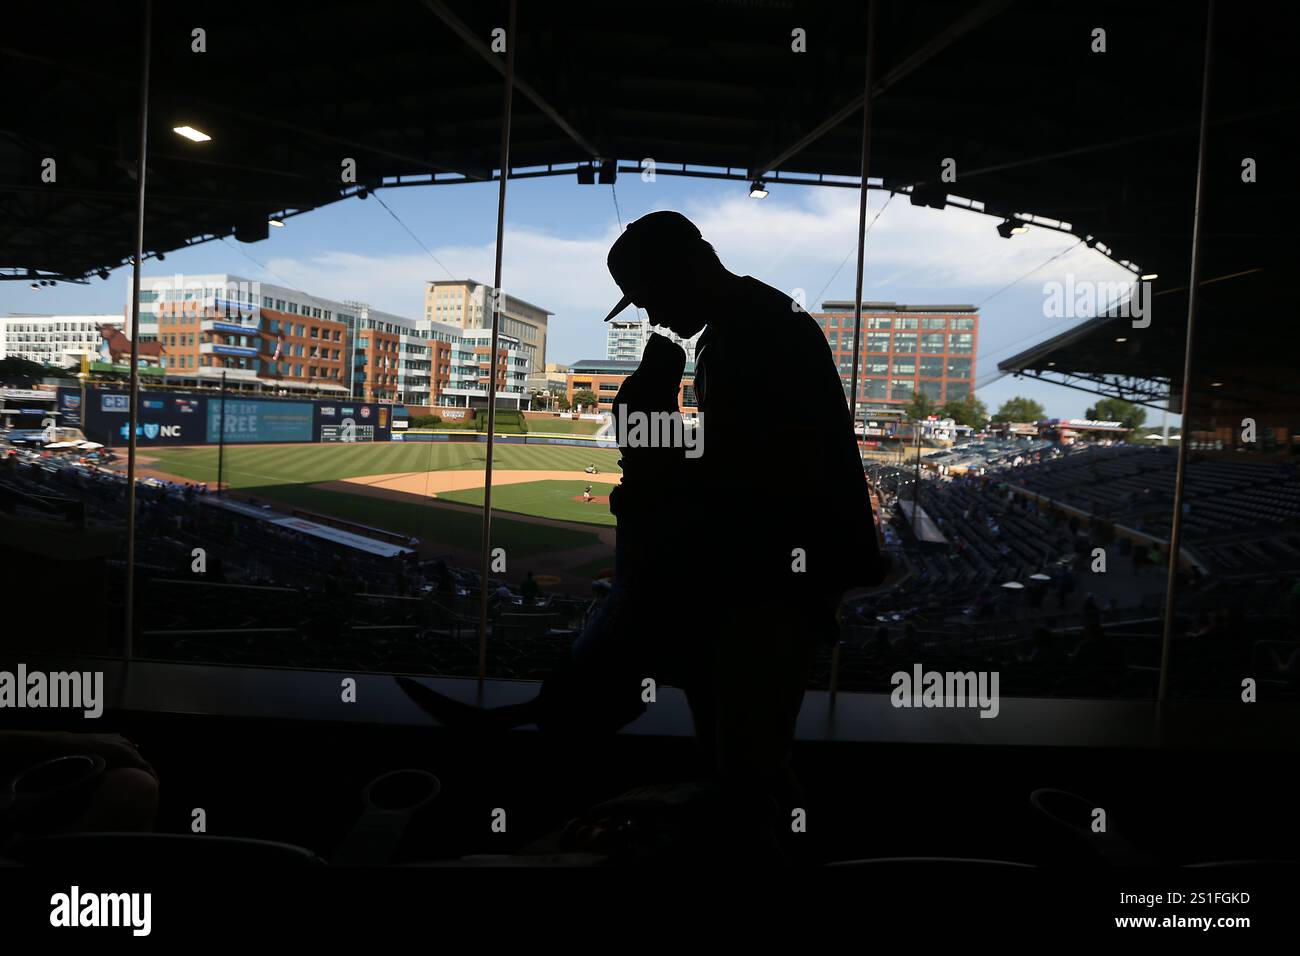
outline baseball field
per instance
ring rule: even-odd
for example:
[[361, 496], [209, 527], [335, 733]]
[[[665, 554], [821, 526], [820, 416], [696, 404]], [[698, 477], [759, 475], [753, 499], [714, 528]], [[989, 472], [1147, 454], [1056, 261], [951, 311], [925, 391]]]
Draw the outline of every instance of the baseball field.
[[[240, 500], [255, 499], [286, 511], [311, 512], [419, 538], [421, 551], [476, 565], [480, 547], [486, 447], [475, 443], [387, 443], [227, 446], [224, 453], [224, 482], [228, 494]], [[578, 586], [588, 581], [592, 572], [606, 566], [612, 554], [614, 520], [608, 509], [608, 494], [620, 476], [617, 450], [543, 445], [497, 445], [494, 450], [492, 546], [504, 548], [508, 557], [527, 559], [529, 568], [567, 578]], [[168, 480], [205, 482], [216, 487], [219, 449], [204, 447], [152, 448], [141, 452], [139, 473]], [[594, 463], [599, 473], [591, 476], [583, 470]], [[583, 500], [589, 484], [593, 500]]]

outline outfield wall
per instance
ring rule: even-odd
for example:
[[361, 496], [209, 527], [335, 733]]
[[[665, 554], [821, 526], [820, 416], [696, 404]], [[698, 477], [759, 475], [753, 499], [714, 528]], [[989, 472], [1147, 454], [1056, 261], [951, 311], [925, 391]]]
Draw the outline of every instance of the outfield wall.
[[[137, 447], [216, 445], [224, 434], [226, 444], [309, 443], [341, 441], [388, 442], [392, 435], [393, 405], [359, 402], [351, 400], [289, 399], [251, 397], [246, 393], [228, 393], [224, 399], [214, 394], [152, 389], [138, 393]], [[82, 428], [88, 439], [119, 448], [128, 444], [129, 391], [122, 388], [87, 388]]]

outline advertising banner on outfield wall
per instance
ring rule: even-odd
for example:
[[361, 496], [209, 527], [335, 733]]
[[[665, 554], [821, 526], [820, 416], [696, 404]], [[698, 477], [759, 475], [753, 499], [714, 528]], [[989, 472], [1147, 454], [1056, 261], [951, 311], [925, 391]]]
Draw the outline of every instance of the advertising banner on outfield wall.
[[208, 398], [207, 443], [217, 443], [223, 434], [227, 443], [276, 443], [309, 442], [313, 440], [313, 425], [314, 403], [307, 401], [283, 401], [227, 397], [223, 403], [219, 398]]
[[[136, 436], [138, 446], [185, 445], [203, 444], [206, 438], [204, 420], [205, 397], [150, 390], [141, 392], [138, 397]], [[124, 390], [87, 390], [85, 408], [81, 409], [84, 422], [83, 430], [89, 439], [111, 446], [123, 446], [128, 443], [129, 393]]]
[[[197, 393], [149, 389], [139, 392], [137, 435], [139, 446], [216, 444], [223, 434], [228, 444], [289, 443], [332, 441], [390, 441], [393, 408], [375, 403], [360, 403], [348, 400], [304, 400], [253, 398], [227, 393], [224, 403], [218, 393]], [[84, 408], [79, 409], [87, 438], [113, 446], [126, 446], [130, 396], [125, 389], [87, 389]], [[79, 400], [79, 390], [68, 389], [66, 398]]]

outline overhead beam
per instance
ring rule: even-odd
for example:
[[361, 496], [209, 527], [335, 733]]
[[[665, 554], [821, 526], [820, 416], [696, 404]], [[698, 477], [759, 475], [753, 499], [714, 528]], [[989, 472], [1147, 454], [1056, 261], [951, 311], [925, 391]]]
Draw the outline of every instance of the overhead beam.
[[[505, 78], [507, 73], [505, 61], [491, 50], [489, 45], [440, 0], [421, 0], [422, 4], [436, 16], [469, 47]], [[545, 115], [575, 143], [593, 158], [600, 158], [600, 154], [588, 139], [577, 130], [527, 82], [523, 80], [515, 73], [512, 78], [513, 88], [526, 98]], [[518, 41], [515, 36], [507, 36], [507, 43], [512, 45]]]
[[[987, 0], [961, 16], [942, 31], [914, 50], [879, 78], [872, 86], [873, 97], [878, 97], [968, 33], [982, 25], [1009, 5], [1012, 0]], [[751, 176], [762, 176], [771, 170], [779, 168], [788, 160], [841, 124], [860, 113], [865, 100], [864, 91], [798, 139], [780, 151], [768, 161], [750, 169]]]

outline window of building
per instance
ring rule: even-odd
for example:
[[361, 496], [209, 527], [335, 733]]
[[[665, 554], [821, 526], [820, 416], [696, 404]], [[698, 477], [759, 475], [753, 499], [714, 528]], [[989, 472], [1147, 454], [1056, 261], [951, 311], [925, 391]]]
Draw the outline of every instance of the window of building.
[[919, 384], [919, 391], [934, 401], [942, 401], [943, 382], [938, 380], [930, 381], [923, 380]]
[[949, 377], [958, 378], [969, 378], [971, 374], [971, 360], [967, 358], [949, 358], [947, 361], [947, 373]]
[[916, 358], [910, 357], [896, 357], [893, 363], [892, 374], [898, 376], [914, 376], [916, 372]]
[[867, 336], [867, 351], [884, 353], [889, 351], [890, 337], [888, 333], [869, 333]]
[[944, 317], [926, 317], [923, 321], [922, 328], [928, 330], [942, 330], [946, 328], [948, 320]]
[[955, 330], [973, 330], [975, 326], [975, 319], [972, 317], [956, 317], [951, 320], [951, 328]]
[[905, 353], [915, 353], [917, 349], [917, 335], [914, 333], [895, 333], [893, 337], [893, 349], [896, 353], [900, 352]]
[[914, 330], [918, 329], [918, 319], [915, 317], [898, 317], [895, 323], [895, 329]]
[[942, 333], [926, 333], [921, 335], [921, 350], [924, 352], [943, 352], [945, 344], [945, 335]]
[[937, 378], [944, 376], [944, 360], [940, 357], [935, 357], [927, 356], [920, 359], [920, 375], [923, 377], [933, 377]]
[[972, 350], [973, 346], [973, 333], [955, 333], [950, 336], [949, 347], [949, 351], [955, 353], [969, 354]]

